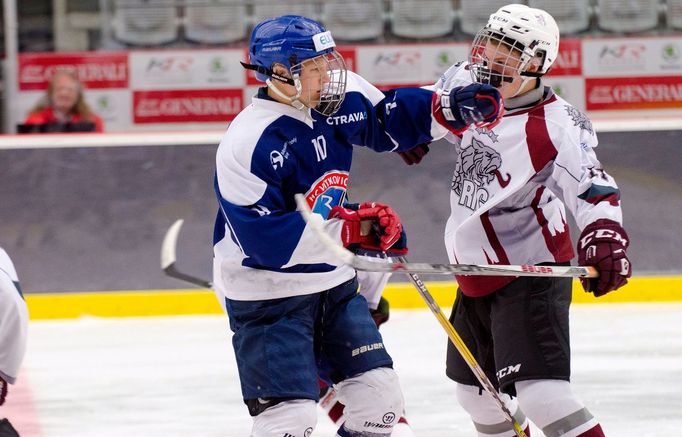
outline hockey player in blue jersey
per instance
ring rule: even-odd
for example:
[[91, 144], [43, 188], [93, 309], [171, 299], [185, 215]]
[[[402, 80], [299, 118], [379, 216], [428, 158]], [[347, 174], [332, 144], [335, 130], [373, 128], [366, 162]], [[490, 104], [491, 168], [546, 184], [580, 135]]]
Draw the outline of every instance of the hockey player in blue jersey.
[[[358, 249], [403, 254], [407, 251], [399, 217], [388, 205], [372, 202], [348, 206], [346, 196], [353, 146], [365, 146], [379, 152], [402, 152], [445, 136], [448, 131], [461, 131], [471, 124], [495, 124], [501, 109], [499, 93], [491, 86], [477, 84], [438, 93], [414, 87], [381, 92], [359, 76], [347, 70], [330, 33], [317, 22], [301, 16], [283, 16], [260, 22], [253, 30], [249, 45], [249, 63], [242, 64], [266, 84], [231, 124], [217, 150], [215, 188], [220, 207], [214, 235], [214, 288], [223, 295], [230, 323], [243, 398], [253, 419], [252, 437], [309, 437], [315, 428], [319, 395], [318, 376], [333, 383], [346, 410], [337, 436], [390, 435], [403, 409], [403, 399], [397, 376], [364, 298], [357, 293], [356, 272], [328, 253], [296, 210], [294, 194], [303, 193], [321, 226], [333, 237], [352, 250]], [[363, 232], [369, 222], [370, 233]]]

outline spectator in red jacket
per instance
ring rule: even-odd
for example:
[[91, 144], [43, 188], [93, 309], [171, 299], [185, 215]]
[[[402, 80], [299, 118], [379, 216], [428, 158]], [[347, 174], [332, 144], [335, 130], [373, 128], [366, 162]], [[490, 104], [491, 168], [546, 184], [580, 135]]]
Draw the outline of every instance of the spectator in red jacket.
[[[40, 132], [64, 132], [90, 130], [97, 132], [104, 132], [103, 120], [91, 110], [89, 105], [85, 102], [82, 84], [74, 73], [63, 70], [57, 72], [51, 79], [47, 89], [46, 94], [30, 112], [23, 124], [28, 125], [41, 125], [42, 129], [35, 129]], [[94, 123], [94, 129], [83, 129], [82, 126], [87, 123]]]

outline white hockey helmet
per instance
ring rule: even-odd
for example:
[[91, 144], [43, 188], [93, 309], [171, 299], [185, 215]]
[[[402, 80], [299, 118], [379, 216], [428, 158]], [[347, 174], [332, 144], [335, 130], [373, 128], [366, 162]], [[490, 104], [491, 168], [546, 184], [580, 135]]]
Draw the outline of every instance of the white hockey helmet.
[[[491, 15], [486, 25], [478, 32], [473, 41], [468, 61], [473, 65], [471, 70], [475, 81], [499, 86], [502, 81], [511, 81], [501, 73], [496, 76], [495, 71], [503, 71], [507, 64], [501, 65], [502, 69], [496, 68], [491, 71], [491, 66], [483, 56], [486, 44], [490, 42], [499, 46], [503, 45], [517, 52], [518, 64], [515, 69], [521, 76], [539, 77], [547, 73], [557, 57], [559, 48], [560, 32], [557, 24], [553, 17], [544, 10], [533, 8], [520, 4], [512, 4], [502, 7]], [[537, 60], [538, 69], [535, 73], [526, 71], [532, 60]]]

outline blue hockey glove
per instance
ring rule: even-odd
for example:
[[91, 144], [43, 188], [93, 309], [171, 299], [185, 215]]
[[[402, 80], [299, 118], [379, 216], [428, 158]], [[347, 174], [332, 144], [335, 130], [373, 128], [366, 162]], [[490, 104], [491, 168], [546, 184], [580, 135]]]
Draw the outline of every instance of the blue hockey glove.
[[501, 95], [497, 89], [487, 84], [474, 83], [463, 87], [456, 87], [451, 90], [444, 90], [434, 93], [432, 104], [432, 111], [437, 121], [456, 135], [461, 135], [471, 125], [491, 129], [499, 123], [504, 112]]

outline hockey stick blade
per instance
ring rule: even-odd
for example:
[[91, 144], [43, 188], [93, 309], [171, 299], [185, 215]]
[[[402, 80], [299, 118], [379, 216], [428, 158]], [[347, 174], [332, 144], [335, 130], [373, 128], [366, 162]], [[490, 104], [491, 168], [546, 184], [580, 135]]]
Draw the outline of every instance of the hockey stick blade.
[[389, 273], [394, 272], [425, 274], [487, 275], [492, 276], [526, 276], [593, 278], [599, 275], [595, 268], [587, 266], [547, 266], [525, 265], [489, 265], [455, 264], [411, 263], [394, 260], [386, 263], [378, 263], [366, 260], [357, 256], [334, 240], [321, 228], [319, 221], [312, 217], [312, 213], [303, 195], [297, 193], [295, 197], [298, 210], [311, 228], [318, 236], [321, 242], [342, 261], [358, 270]]
[[177, 219], [170, 227], [167, 231], [164, 237], [161, 248], [161, 267], [167, 276], [177, 279], [205, 288], [212, 288], [212, 283], [204, 279], [193, 276], [177, 270], [176, 265], [176, 250], [179, 233], [184, 222], [182, 219]]

